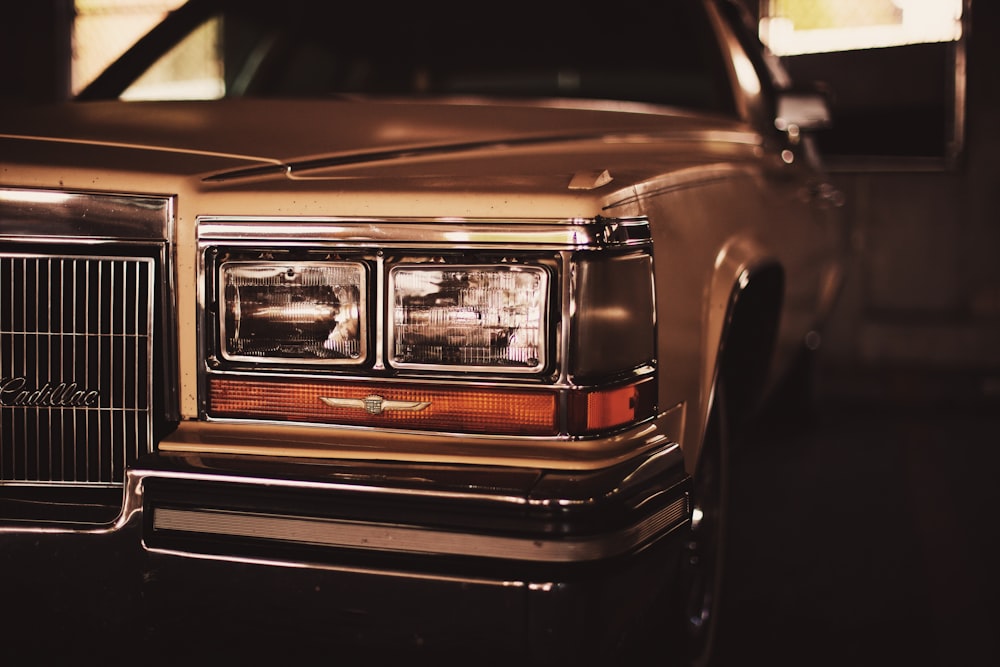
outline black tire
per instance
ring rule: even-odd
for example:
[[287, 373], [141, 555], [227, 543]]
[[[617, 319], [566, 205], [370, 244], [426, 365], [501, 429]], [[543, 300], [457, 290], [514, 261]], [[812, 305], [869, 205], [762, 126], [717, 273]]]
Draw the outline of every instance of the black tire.
[[692, 508], [692, 520], [685, 552], [680, 563], [681, 578], [684, 583], [682, 634], [685, 650], [685, 663], [693, 667], [704, 667], [711, 664], [711, 660], [724, 577], [724, 562], [729, 473], [729, 428], [725, 394], [720, 384], [716, 389], [713, 406], [694, 478], [691, 496]]

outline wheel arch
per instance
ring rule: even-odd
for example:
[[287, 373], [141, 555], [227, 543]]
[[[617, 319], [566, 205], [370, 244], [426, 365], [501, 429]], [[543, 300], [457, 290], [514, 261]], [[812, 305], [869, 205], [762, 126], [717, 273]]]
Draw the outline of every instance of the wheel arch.
[[748, 270], [734, 288], [730, 300], [724, 329], [718, 345], [713, 393], [719, 386], [721, 378], [726, 392], [727, 413], [731, 424], [737, 426], [756, 410], [764, 399], [777, 340], [783, 302], [785, 274], [781, 265], [773, 261], [766, 261]]
[[730, 430], [748, 417], [763, 401], [777, 340], [785, 291], [785, 272], [779, 261], [758, 251], [756, 244], [744, 244], [737, 248], [731, 247], [720, 253], [706, 305], [702, 384], [696, 443], [686, 454], [686, 465], [691, 474], [695, 471], [707, 425], [715, 402], [717, 388], [724, 385]]

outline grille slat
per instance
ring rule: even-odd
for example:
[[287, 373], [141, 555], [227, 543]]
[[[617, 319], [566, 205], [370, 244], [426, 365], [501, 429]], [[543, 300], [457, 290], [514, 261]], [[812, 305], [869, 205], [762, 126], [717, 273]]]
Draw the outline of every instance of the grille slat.
[[145, 257], [26, 255], [0, 254], [0, 274], [9, 288], [0, 291], [0, 480], [7, 484], [121, 485], [127, 465], [150, 448], [152, 437], [152, 383], [154, 259]]

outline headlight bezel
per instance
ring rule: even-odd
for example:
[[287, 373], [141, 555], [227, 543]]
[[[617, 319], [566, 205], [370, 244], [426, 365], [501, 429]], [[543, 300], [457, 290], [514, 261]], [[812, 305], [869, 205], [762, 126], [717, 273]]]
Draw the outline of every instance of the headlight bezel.
[[[463, 256], [452, 262], [428, 263], [404, 256], [386, 270], [387, 311], [385, 315], [386, 365], [396, 369], [452, 373], [538, 375], [548, 367], [551, 347], [550, 323], [554, 318], [551, 311], [552, 270], [538, 263], [485, 261], [468, 264]], [[522, 336], [531, 338], [538, 355], [521, 362], [502, 356], [499, 349], [510, 348], [510, 337], [518, 335], [516, 331], [508, 331], [506, 342], [500, 339], [506, 327], [485, 322], [487, 317], [507, 317], [497, 311], [518, 309], [518, 304], [487, 305], [455, 303], [425, 305], [419, 306], [429, 313], [439, 310], [438, 319], [446, 320], [431, 335], [460, 337], [463, 329], [474, 330], [476, 326], [458, 320], [463, 315], [480, 321], [478, 341], [466, 340], [464, 345], [451, 345], [454, 350], [449, 361], [447, 351], [440, 351], [441, 361], [413, 361], [418, 355], [400, 348], [413, 348], [417, 344], [402, 340], [407, 330], [414, 331], [425, 324], [399, 321], [409, 309], [399, 304], [401, 277], [408, 272], [412, 274], [439, 274], [442, 284], [446, 275], [457, 282], [463, 280], [458, 275], [463, 273], [468, 284], [476, 280], [487, 282], [493, 277], [503, 282], [503, 277], [524, 283], [535, 282], [535, 301], [522, 308], [537, 310], [538, 323], [536, 331], [521, 332]], [[495, 351], [496, 363], [456, 363], [460, 357], [486, 356], [487, 345]], [[488, 284], [484, 289], [468, 289], [496, 295], [496, 289]], [[435, 294], [445, 294], [444, 299], [449, 299], [448, 292], [443, 289]], [[507, 324], [516, 319], [516, 315], [507, 319]], [[517, 289], [527, 288], [527, 284], [520, 284]], [[446, 341], [441, 344], [437, 347], [449, 347]]]
[[[394, 248], [390, 251], [363, 249], [335, 252], [320, 245], [219, 243], [204, 246], [201, 252], [205, 334], [203, 338], [207, 370], [232, 372], [352, 375], [375, 373], [381, 377], [396, 376], [491, 379], [501, 377], [526, 380], [533, 383], [550, 379], [559, 362], [561, 352], [556, 342], [563, 313], [557, 306], [562, 258], [554, 252], [486, 253], [477, 250], [449, 251], [429, 255], [418, 248]], [[400, 358], [395, 347], [393, 276], [404, 270], [429, 271], [473, 271], [500, 274], [535, 276], [542, 285], [537, 307], [541, 308], [538, 345], [542, 353], [534, 363], [514, 364], [500, 360], [495, 364], [424, 363]], [[269, 266], [279, 273], [281, 268], [356, 267], [360, 275], [359, 354], [354, 357], [329, 358], [239, 354], [227, 348], [231, 325], [227, 325], [226, 267], [246, 267]]]
[[[306, 259], [259, 260], [245, 259], [226, 259], [219, 263], [217, 273], [218, 353], [222, 360], [236, 363], [314, 365], [363, 365], [367, 358], [367, 323], [364, 315], [367, 298], [368, 272], [362, 261], [322, 261]], [[244, 313], [244, 292], [261, 293], [264, 299], [287, 296], [288, 303], [269, 302], [259, 305], [255, 313], [259, 320], [279, 320], [272, 328], [327, 330], [326, 341], [310, 343], [306, 336], [285, 341], [285, 348], [299, 347], [304, 352], [298, 356], [289, 353], [267, 352], [267, 343], [257, 343], [262, 349], [256, 354], [234, 348], [238, 346], [252, 347], [241, 328], [264, 328], [268, 324], [250, 320], [252, 312]], [[354, 272], [357, 276], [353, 284], [342, 281], [321, 282], [321, 278], [315, 277], [311, 281], [305, 276], [325, 273], [329, 274]], [[328, 292], [331, 298], [326, 303], [320, 302], [320, 295], [314, 296], [311, 313], [308, 293], [295, 302], [294, 289], [308, 290], [312, 294]], [[348, 351], [340, 352], [334, 339], [339, 333], [338, 340], [348, 337]], [[353, 324], [358, 328], [356, 335], [342, 333]], [[310, 356], [305, 352], [318, 345], [319, 349]], [[269, 347], [281, 346], [280, 340], [273, 340]], [[238, 276], [243, 279], [242, 285], [233, 279]], [[325, 315], [326, 321], [318, 320]]]
[[[658, 412], [655, 349], [617, 354], [612, 361], [580, 363], [580, 345], [612, 339], [631, 323], [648, 329], [652, 341], [656, 324], [652, 305], [651, 240], [645, 219], [600, 219], [514, 225], [401, 221], [319, 220], [253, 220], [202, 218], [199, 227], [200, 343], [205, 363], [199, 375], [202, 420], [386, 429], [401, 432], [442, 432], [575, 441], [604, 437], [652, 419]], [[365, 267], [367, 323], [366, 356], [352, 364], [297, 364], [278, 359], [265, 362], [228, 359], [219, 353], [219, 264], [237, 258], [270, 261], [358, 262]], [[537, 362], [524, 369], [505, 366], [408, 363], [396, 357], [390, 335], [393, 312], [392, 271], [414, 267], [449, 270], [482, 269], [545, 276], [544, 323], [540, 334], [544, 351]], [[624, 262], [634, 267], [629, 275], [649, 285], [640, 310], [624, 320], [609, 306], [581, 319], [581, 301], [614, 300], [615, 293], [632, 287], [626, 277], [608, 281], [585, 265]], [[260, 380], [267, 396], [273, 391], [297, 391], [301, 384], [323, 386], [321, 398], [348, 391], [335, 408], [300, 411], [293, 403], [243, 405], [244, 383]], [[536, 419], [530, 427], [518, 420], [478, 424], [480, 409], [463, 398], [476, 388], [490, 388], [493, 417], [535, 395], [552, 397], [551, 421]], [[400, 401], [428, 407], [407, 411], [397, 405]], [[368, 413], [368, 400], [382, 408]]]

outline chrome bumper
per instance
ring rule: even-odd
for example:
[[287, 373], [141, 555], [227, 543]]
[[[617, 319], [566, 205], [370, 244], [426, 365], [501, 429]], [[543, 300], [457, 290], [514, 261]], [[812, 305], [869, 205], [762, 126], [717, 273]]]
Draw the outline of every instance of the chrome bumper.
[[435, 570], [433, 559], [459, 559], [471, 562], [516, 562], [538, 565], [593, 563], [638, 551], [689, 522], [688, 485], [679, 448], [674, 443], [637, 460], [594, 472], [550, 472], [526, 469], [354, 462], [319, 467], [310, 462], [256, 460], [245, 457], [186, 455], [159, 456], [129, 473], [125, 519], [141, 512], [144, 546], [151, 551], [215, 559], [234, 559], [309, 567], [364, 567], [373, 562], [400, 568], [406, 559]]
[[[261, 657], [254, 649], [264, 632], [273, 651], [358, 658], [425, 657], [441, 664], [478, 655], [484, 663], [498, 658], [549, 664], [567, 659], [589, 660], [597, 650], [616, 654], [621, 637], [635, 630], [636, 622], [675, 595], [675, 563], [688, 520], [688, 480], [678, 446], [670, 444], [630, 461], [596, 471], [552, 472], [515, 468], [378, 463], [281, 460], [223, 455], [156, 455], [146, 457], [127, 474], [123, 510], [115, 523], [101, 526], [5, 523], [0, 529], [0, 557], [7, 573], [18, 575], [5, 585], [11, 605], [40, 610], [78, 631], [74, 643], [112, 632], [145, 653], [152, 647], [179, 661], [192, 657], [182, 640], [195, 627], [210, 633], [220, 655]], [[38, 632], [25, 617], [25, 633]]]
[[314, 461], [219, 455], [178, 454], [149, 456], [127, 472], [122, 510], [114, 524], [98, 525], [46, 522], [0, 524], [0, 533], [111, 533], [138, 521], [144, 547], [151, 551], [204, 558], [243, 560], [300, 566], [335, 567], [338, 562], [397, 561], [401, 557], [468, 559], [472, 561], [503, 561], [552, 565], [593, 562], [620, 557], [643, 548], [689, 522], [688, 483], [679, 446], [671, 443], [638, 458], [596, 471], [552, 471], [502, 467], [350, 461], [317, 465]]

